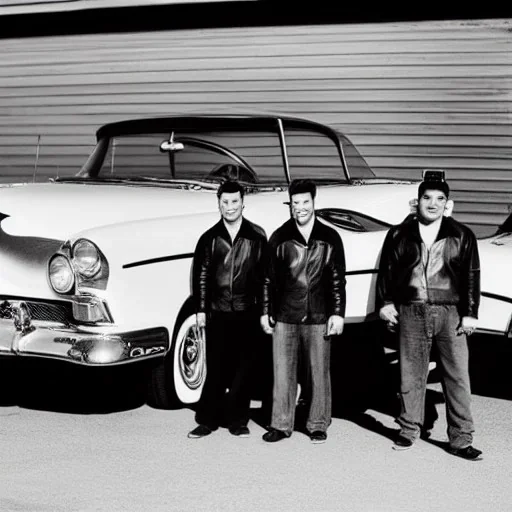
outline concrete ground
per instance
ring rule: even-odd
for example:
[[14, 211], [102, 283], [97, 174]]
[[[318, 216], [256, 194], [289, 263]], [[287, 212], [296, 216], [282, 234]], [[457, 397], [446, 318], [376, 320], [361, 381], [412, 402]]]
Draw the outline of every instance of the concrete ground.
[[[397, 428], [392, 415], [384, 409], [366, 408], [347, 417], [337, 413], [328, 432], [328, 442], [313, 446], [306, 436], [297, 432], [289, 439], [271, 445], [262, 441], [263, 427], [254, 421], [249, 423], [253, 435], [247, 439], [234, 438], [224, 428], [203, 439], [191, 440], [185, 436], [195, 425], [192, 409], [164, 410], [153, 409], [135, 399], [119, 404], [119, 391], [111, 381], [75, 379], [68, 367], [37, 370], [20, 367], [8, 380], [4, 374], [1, 387], [5, 398], [14, 388], [19, 390], [17, 400], [5, 400], [0, 410], [0, 512], [146, 511], [293, 512], [345, 511], [350, 512], [512, 512], [512, 451], [512, 397], [493, 373], [510, 365], [493, 345], [482, 343], [478, 354], [479, 362], [473, 399], [473, 410], [477, 429], [474, 445], [484, 451], [483, 461], [468, 462], [444, 452], [446, 424], [439, 382], [429, 384], [430, 407], [439, 414], [430, 441], [420, 441], [410, 450], [401, 453], [392, 450], [391, 437]], [[101, 407], [91, 407], [91, 402], [103, 398]], [[125, 381], [122, 388], [129, 392], [130, 382]], [[487, 375], [487, 385], [483, 385], [482, 375]]]

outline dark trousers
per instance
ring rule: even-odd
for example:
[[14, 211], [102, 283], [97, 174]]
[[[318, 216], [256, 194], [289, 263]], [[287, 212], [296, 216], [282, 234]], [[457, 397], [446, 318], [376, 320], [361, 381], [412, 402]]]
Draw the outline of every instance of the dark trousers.
[[307, 431], [326, 431], [331, 422], [331, 412], [332, 406], [330, 370], [330, 354], [331, 344], [329, 339], [324, 338], [325, 330], [325, 325], [291, 324], [277, 322], [273, 334], [273, 361], [274, 373], [273, 402], [271, 426], [290, 435], [294, 429], [297, 393], [299, 356], [302, 350], [311, 393], [309, 410], [306, 425]]
[[207, 320], [206, 331], [206, 367], [207, 373], [203, 390], [196, 409], [196, 421], [213, 429], [223, 426], [234, 427], [247, 425], [249, 418], [251, 394], [251, 379], [255, 334], [260, 329], [258, 316], [252, 312], [234, 312], [230, 313], [212, 313]]
[[430, 355], [433, 342], [435, 343], [441, 368], [443, 391], [445, 396], [449, 443], [453, 448], [463, 448], [471, 444], [474, 427], [470, 408], [471, 396], [468, 363], [468, 349], [466, 336], [456, 332], [461, 320], [456, 307], [451, 305], [412, 304], [400, 306], [400, 334], [401, 412], [397, 421], [401, 427], [401, 434], [414, 441], [419, 435], [424, 422], [425, 401]]

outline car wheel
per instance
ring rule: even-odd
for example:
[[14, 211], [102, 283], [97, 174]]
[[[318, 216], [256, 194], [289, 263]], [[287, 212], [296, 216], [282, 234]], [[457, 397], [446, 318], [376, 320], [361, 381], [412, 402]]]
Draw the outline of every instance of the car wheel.
[[157, 408], [169, 408], [178, 407], [184, 404], [193, 404], [199, 400], [206, 376], [205, 349], [205, 341], [198, 334], [196, 326], [195, 314], [189, 314], [180, 315], [174, 334], [171, 350], [159, 364], [151, 369], [151, 375], [149, 381], [148, 404]]

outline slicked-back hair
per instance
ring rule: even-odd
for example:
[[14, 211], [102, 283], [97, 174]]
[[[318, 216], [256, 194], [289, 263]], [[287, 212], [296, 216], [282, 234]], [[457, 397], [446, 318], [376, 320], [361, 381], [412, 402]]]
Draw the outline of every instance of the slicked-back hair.
[[290, 199], [294, 194], [310, 193], [312, 198], [315, 199], [316, 193], [316, 184], [310, 179], [295, 179], [290, 183], [288, 191]]
[[240, 192], [241, 197], [243, 200], [245, 190], [243, 186], [239, 182], [232, 180], [228, 180], [223, 182], [220, 186], [217, 191], [217, 196], [219, 200], [223, 193], [233, 193]]

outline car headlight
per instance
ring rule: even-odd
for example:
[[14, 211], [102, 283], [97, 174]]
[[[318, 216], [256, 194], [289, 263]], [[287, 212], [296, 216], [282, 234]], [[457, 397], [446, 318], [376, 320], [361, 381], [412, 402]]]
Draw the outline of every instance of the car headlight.
[[100, 254], [96, 246], [88, 240], [81, 239], [74, 244], [72, 252], [74, 266], [79, 273], [85, 277], [90, 278], [96, 275], [100, 271], [101, 265], [101, 259]]
[[49, 264], [49, 278], [52, 288], [58, 293], [67, 293], [74, 287], [74, 272], [68, 259], [61, 255], [56, 255], [51, 260]]

